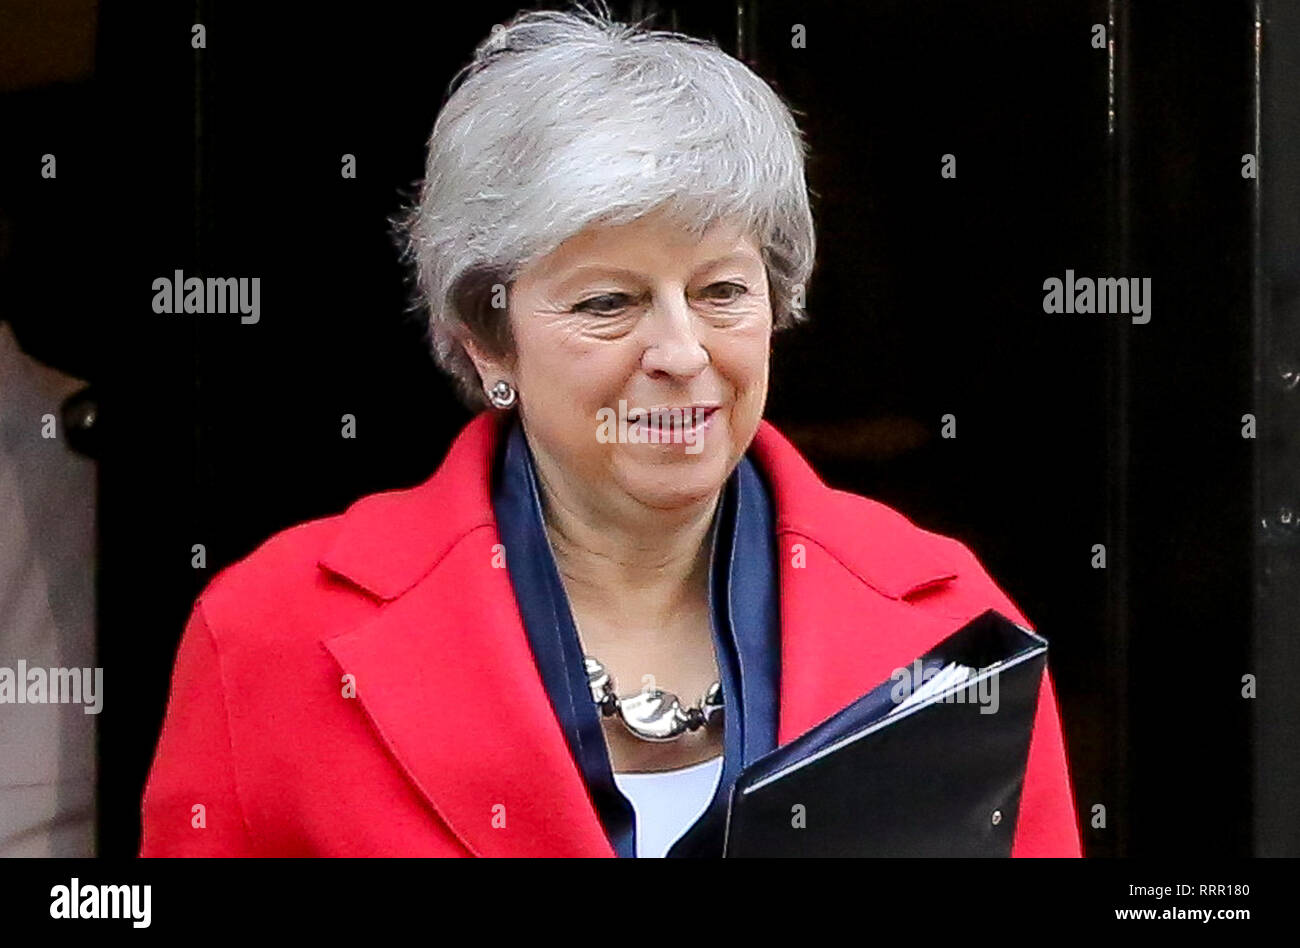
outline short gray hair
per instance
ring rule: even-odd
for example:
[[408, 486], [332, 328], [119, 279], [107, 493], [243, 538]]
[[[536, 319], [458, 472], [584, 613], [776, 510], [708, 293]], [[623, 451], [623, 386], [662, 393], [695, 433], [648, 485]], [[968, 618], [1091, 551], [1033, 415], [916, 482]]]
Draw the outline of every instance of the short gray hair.
[[625, 224], [661, 207], [696, 236], [720, 218], [737, 220], [759, 239], [769, 278], [776, 330], [803, 319], [804, 288], [813, 268], [815, 238], [804, 173], [805, 144], [791, 111], [772, 88], [746, 66], [706, 40], [611, 21], [607, 12], [573, 11], [529, 11], [494, 29], [455, 79], [429, 139], [425, 173], [417, 201], [394, 220], [405, 262], [414, 265], [414, 306], [427, 314], [433, 355], [472, 409], [488, 404], [474, 366], [458, 340], [465, 332], [498, 357], [512, 352], [508, 317], [491, 303], [522, 269], [591, 223]]

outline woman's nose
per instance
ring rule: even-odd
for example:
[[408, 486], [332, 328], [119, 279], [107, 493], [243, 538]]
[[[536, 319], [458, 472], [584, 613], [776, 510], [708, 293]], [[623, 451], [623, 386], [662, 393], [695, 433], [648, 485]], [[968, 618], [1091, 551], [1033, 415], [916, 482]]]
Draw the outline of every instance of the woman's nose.
[[699, 336], [696, 316], [683, 296], [663, 302], [656, 301], [647, 323], [647, 337], [641, 365], [647, 373], [691, 377], [699, 373], [711, 360]]

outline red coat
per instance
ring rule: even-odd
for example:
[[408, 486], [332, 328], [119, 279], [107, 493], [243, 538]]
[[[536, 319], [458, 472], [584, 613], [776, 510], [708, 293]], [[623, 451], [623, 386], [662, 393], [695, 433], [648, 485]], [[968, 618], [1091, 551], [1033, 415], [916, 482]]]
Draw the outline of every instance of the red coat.
[[[364, 497], [343, 514], [287, 529], [215, 578], [199, 598], [179, 646], [167, 714], [144, 796], [142, 856], [614, 856], [533, 662], [506, 569], [494, 567], [494, 547], [499, 541], [489, 494], [488, 467], [503, 431], [486, 412], [463, 429], [434, 477], [416, 488]], [[764, 421], [750, 451], [772, 487], [780, 552], [781, 661], [778, 740], [782, 745], [849, 703], [989, 606], [1029, 625], [962, 543], [920, 529], [882, 503], [828, 488], [787, 440]], [[1051, 678], [1043, 677], [1013, 856], [1077, 856], [1082, 853]]]

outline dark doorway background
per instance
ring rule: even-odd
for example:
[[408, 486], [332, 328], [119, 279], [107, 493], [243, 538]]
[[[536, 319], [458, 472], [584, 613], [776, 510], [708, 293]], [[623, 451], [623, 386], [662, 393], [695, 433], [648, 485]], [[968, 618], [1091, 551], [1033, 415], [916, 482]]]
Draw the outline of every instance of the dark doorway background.
[[[611, 3], [614, 13], [710, 38], [751, 64], [802, 114], [820, 243], [805, 326], [777, 337], [768, 418], [793, 437], [830, 483], [893, 504], [921, 526], [965, 540], [1050, 642], [1086, 851], [1090, 856], [1300, 854], [1298, 820], [1297, 494], [1297, 119], [1300, 25], [1293, 4], [992, 0], [877, 0], [871, 3]], [[100, 653], [110, 693], [100, 724], [100, 855], [132, 855], [138, 844], [139, 799], [161, 719], [175, 645], [193, 599], [214, 573], [287, 525], [340, 511], [360, 495], [426, 479], [467, 417], [427, 356], [387, 227], [422, 171], [423, 147], [450, 79], [479, 40], [520, 6], [488, 0], [467, 7], [432, 4], [279, 10], [264, 4], [100, 4], [93, 79], [4, 95], [3, 204], [7, 221], [3, 311], [32, 353], [92, 381], [100, 406]], [[262, 277], [262, 320], [153, 314], [151, 282], [173, 272]], [[1066, 273], [1152, 278], [1152, 320], [1044, 314], [1042, 281]], [[1265, 184], [1241, 176], [1243, 153], [1262, 153]], [[36, 171], [42, 154], [58, 153], [59, 178], [43, 182]], [[191, 24], [205, 24], [207, 49], [190, 48]], [[1241, 437], [1246, 412], [1258, 415], [1259, 439]], [[357, 179], [340, 177], [342, 154], [357, 156]], [[1259, 677], [1259, 699], [1242, 698], [1244, 674]], [[356, 440], [339, 437], [343, 413], [356, 416]], [[940, 177], [942, 155], [956, 156], [957, 178]], [[1106, 25], [1109, 48], [1092, 47], [1094, 23]], [[193, 544], [206, 546], [206, 570], [191, 567]], [[943, 415], [955, 415], [957, 438], [939, 436]], [[791, 46], [794, 24], [806, 27], [806, 49]], [[1106, 545], [1106, 569], [1093, 568], [1094, 544]]]

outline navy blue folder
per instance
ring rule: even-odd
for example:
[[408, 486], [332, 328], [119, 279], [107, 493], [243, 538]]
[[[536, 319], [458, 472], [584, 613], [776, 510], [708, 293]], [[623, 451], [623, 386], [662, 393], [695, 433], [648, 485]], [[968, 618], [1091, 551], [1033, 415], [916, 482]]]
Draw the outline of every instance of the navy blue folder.
[[[724, 851], [727, 857], [1007, 857], [1011, 853], [1040, 686], [1047, 658], [1047, 641], [990, 609], [957, 630], [909, 666], [799, 737], [755, 761], [741, 773], [731, 792]], [[911, 693], [952, 662], [973, 669], [970, 679], [908, 704]]]

